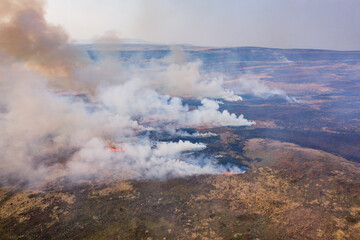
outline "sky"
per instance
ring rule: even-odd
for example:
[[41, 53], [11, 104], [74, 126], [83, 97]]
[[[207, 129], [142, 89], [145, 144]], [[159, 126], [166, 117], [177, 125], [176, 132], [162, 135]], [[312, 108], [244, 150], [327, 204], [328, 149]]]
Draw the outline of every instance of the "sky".
[[100, 0], [47, 0], [47, 13], [46, 17], [49, 22], [63, 26], [74, 40], [87, 41], [97, 38], [109, 31], [117, 33], [120, 38], [131, 38], [140, 39], [151, 42], [171, 44], [187, 44], [222, 47], [231, 46], [252, 46], [286, 48], [307, 48], [345, 50], [360, 50], [360, 0], [354, 0]]

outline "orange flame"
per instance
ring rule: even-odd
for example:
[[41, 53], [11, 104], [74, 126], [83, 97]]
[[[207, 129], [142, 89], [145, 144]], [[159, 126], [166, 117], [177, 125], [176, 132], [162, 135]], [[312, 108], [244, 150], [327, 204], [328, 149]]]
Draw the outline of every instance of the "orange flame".
[[232, 172], [223, 172], [225, 173], [220, 173], [220, 175], [233, 175], [238, 173]]
[[112, 147], [105, 147], [107, 150], [117, 152], [121, 151], [125, 151], [125, 149], [124, 148]]

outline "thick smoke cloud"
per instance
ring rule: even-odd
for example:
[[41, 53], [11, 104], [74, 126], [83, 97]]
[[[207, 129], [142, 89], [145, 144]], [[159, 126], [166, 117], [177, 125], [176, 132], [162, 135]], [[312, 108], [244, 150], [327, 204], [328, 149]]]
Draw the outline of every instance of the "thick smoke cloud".
[[174, 96], [189, 96], [201, 98], [205, 97], [220, 98], [230, 101], [238, 101], [243, 99], [240, 96], [236, 95], [233, 91], [223, 88], [224, 80], [224, 76], [217, 74], [216, 76], [203, 74], [202, 75], [200, 70], [202, 65], [202, 61], [188, 62], [185, 61], [185, 53], [180, 49], [176, 48], [172, 50], [172, 55], [167, 60], [168, 64], [165, 69], [161, 69], [152, 75], [152, 81], [155, 87], [160, 92], [170, 94]]
[[[0, 160], [0, 175], [3, 181], [13, 178], [33, 181], [56, 178], [62, 176], [103, 177], [114, 176], [125, 179], [156, 178], [164, 179], [168, 177], [220, 173], [225, 171], [242, 172], [238, 167], [218, 165], [214, 158], [191, 154], [207, 147], [203, 144], [185, 141], [171, 142], [154, 142], [141, 132], [145, 130], [165, 130], [176, 135], [187, 134], [176, 129], [181, 127], [214, 126], [248, 126], [255, 123], [240, 116], [219, 110], [219, 102], [210, 99], [217, 98], [236, 101], [242, 98], [223, 87], [224, 80], [221, 76], [205, 75], [200, 72], [201, 62], [185, 62], [180, 53], [175, 51], [173, 56], [150, 63], [146, 67], [126, 65], [108, 57], [98, 62], [91, 62], [79, 51], [68, 43], [69, 38], [62, 28], [48, 24], [45, 20], [42, 1], [6, 1], [0, 1]], [[191, 109], [182, 102], [182, 98], [189, 95], [202, 100], [199, 107]], [[210, 133], [199, 134], [190, 134], [194, 137], [214, 136]], [[109, 146], [117, 151], [109, 151]]]
[[0, 49], [7, 54], [23, 61], [32, 69], [42, 72], [48, 76], [65, 77], [69, 77], [71, 73], [80, 63], [79, 52], [68, 44], [69, 39], [67, 35], [61, 27], [51, 25], [46, 22], [44, 18], [44, 12], [42, 6], [42, 1], [19, 1], [3, 0], [0, 6], [1, 17], [0, 34]]

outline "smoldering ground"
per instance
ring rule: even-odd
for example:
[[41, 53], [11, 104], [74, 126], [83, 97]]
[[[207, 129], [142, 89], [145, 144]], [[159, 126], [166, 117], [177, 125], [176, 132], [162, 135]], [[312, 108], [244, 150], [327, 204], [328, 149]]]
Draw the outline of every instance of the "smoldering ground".
[[[186, 141], [170, 142], [154, 142], [145, 135], [139, 135], [138, 132], [150, 129], [154, 131], [166, 129], [175, 134], [178, 127], [212, 126], [248, 126], [255, 123], [227, 111], [219, 111], [219, 103], [211, 98], [222, 98], [229, 101], [238, 101], [242, 99], [232, 91], [223, 87], [224, 79], [220, 74], [201, 74], [201, 61], [187, 62], [179, 60], [177, 51], [169, 58], [153, 62], [145, 67], [125, 65], [113, 58], [106, 58], [101, 61], [92, 61], [84, 54], [68, 42], [69, 38], [61, 27], [48, 24], [44, 18], [43, 1], [37, 0], [18, 1], [2, 0], [0, 6], [0, 107], [0, 157], [1, 161], [0, 172], [2, 179], [19, 179], [31, 181], [52, 180], [60, 176], [79, 177], [93, 176], [102, 178], [110, 176], [125, 179], [155, 178], [160, 179], [198, 174], [211, 174], [225, 172], [242, 172], [237, 166], [220, 166], [214, 158], [196, 157], [188, 153], [206, 148], [205, 144]], [[201, 105], [196, 109], [191, 109], [182, 102], [182, 97], [190, 95], [201, 100]], [[106, 149], [109, 143], [121, 145], [122, 151], [113, 152]], [[83, 93], [87, 100], [77, 98], [77, 93]]]

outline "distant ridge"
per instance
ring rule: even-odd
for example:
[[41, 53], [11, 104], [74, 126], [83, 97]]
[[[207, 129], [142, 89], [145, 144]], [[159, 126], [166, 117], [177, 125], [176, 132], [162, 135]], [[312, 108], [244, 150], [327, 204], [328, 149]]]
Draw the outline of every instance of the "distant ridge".
[[[137, 39], [128, 38], [124, 39], [119, 39], [119, 42], [113, 43], [116, 44], [130, 44], [147, 45], [166, 45], [168, 44], [163, 44], [152, 42], [146, 41], [141, 39]], [[75, 40], [74, 43], [77, 44], [94, 44], [94, 40], [90, 40], [84, 39], [86, 40]]]
[[157, 45], [165, 45], [167, 44], [163, 44], [152, 42], [147, 41], [140, 39], [120, 39], [121, 43], [126, 44], [142, 44]]
[[[267, 51], [273, 51], [288, 52], [290, 51], [299, 53], [302, 52], [311, 52], [313, 53], [318, 52], [323, 53], [327, 52], [336, 53], [359, 53], [360, 50], [340, 50], [326, 49], [304, 48], [274, 48], [270, 47], [248, 46], [202, 46], [190, 44], [172, 44], [152, 42], [140, 39], [130, 38], [125, 38], [123, 39], [119, 39], [119, 41], [110, 45], [114, 45], [114, 48], [125, 47], [137, 47], [135, 46], [142, 47], [151, 48], [151, 47], [155, 48], [167, 49], [172, 46], [179, 46], [184, 48], [184, 50], [189, 49], [194, 49], [194, 48], [203, 50], [207, 49], [220, 50], [235, 50], [242, 51], [240, 50]], [[92, 40], [74, 40], [72, 43], [76, 45], [81, 45], [86, 46], [92, 48], [98, 45]]]

